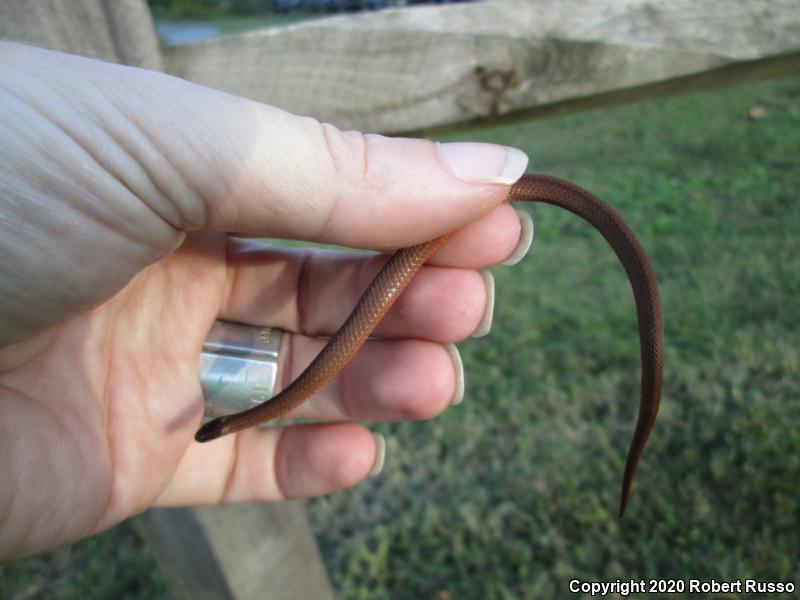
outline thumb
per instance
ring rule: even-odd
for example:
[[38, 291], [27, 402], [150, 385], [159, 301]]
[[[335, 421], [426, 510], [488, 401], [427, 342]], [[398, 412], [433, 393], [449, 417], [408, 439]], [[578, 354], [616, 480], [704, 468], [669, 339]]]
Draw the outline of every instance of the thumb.
[[211, 229], [263, 236], [297, 238], [384, 250], [414, 244], [463, 227], [500, 204], [526, 167], [527, 157], [517, 150], [489, 144], [445, 144], [348, 132], [268, 106], [161, 74], [0, 41], [0, 136], [5, 142], [0, 148], [0, 253], [4, 258], [0, 284], [4, 305], [0, 321], [0, 344], [16, 341], [113, 296], [143, 267], [171, 252], [191, 230]]
[[503, 201], [510, 185], [524, 173], [528, 158], [518, 150], [491, 144], [439, 144], [425, 140], [388, 137], [341, 131], [331, 125], [165, 75], [91, 61], [91, 68], [98, 71], [94, 80], [110, 103], [133, 121], [143, 136], [125, 135], [122, 141], [150, 176], [161, 197], [145, 201], [171, 224], [182, 230], [209, 228], [251, 235], [304, 239], [337, 244], [384, 249], [414, 244], [460, 228], [482, 216]]

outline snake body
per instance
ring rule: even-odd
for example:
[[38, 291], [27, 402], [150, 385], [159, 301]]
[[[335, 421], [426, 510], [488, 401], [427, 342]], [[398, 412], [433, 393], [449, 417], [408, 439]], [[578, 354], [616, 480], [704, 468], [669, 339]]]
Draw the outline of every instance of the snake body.
[[[625, 270], [634, 294], [637, 311], [641, 358], [641, 388], [639, 412], [624, 471], [619, 514], [623, 514], [628, 500], [635, 471], [656, 418], [660, 402], [663, 366], [663, 321], [656, 280], [651, 264], [633, 232], [613, 209], [589, 192], [569, 182], [545, 175], [526, 174], [510, 188], [509, 200], [548, 203], [570, 211], [586, 220], [601, 233], [614, 250]], [[344, 368], [368, 337], [425, 261], [445, 244], [452, 234], [448, 234], [433, 240], [397, 251], [370, 284], [347, 319], [300, 376], [269, 401], [244, 411], [212, 420], [202, 426], [195, 435], [196, 442], [204, 442], [260, 424], [285, 414], [305, 401]]]

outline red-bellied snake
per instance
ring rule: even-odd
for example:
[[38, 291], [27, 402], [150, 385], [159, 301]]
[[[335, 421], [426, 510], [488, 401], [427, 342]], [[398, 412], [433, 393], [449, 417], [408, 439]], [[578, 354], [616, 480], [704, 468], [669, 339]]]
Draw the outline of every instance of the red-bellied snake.
[[[663, 361], [663, 321], [655, 275], [649, 261], [635, 235], [615, 211], [589, 192], [571, 183], [552, 177], [528, 173], [511, 187], [508, 199], [512, 201], [527, 201], [549, 203], [573, 212], [587, 221], [598, 230], [612, 247], [625, 269], [633, 291], [637, 310], [641, 357], [641, 389], [639, 413], [624, 472], [619, 515], [624, 513], [636, 468], [656, 418], [661, 396]], [[260, 424], [283, 415], [305, 401], [344, 368], [377, 325], [417, 271], [453, 234], [449, 234], [418, 245], [398, 250], [370, 284], [345, 322], [300, 376], [273, 398], [256, 407], [209, 421], [196, 432], [195, 440], [204, 442]]]

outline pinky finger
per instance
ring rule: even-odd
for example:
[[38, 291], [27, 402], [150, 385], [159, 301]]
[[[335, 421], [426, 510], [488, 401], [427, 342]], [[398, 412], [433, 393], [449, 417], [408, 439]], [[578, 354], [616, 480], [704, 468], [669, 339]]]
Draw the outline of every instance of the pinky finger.
[[225, 504], [258, 501], [278, 501], [318, 496], [353, 486], [372, 473], [379, 472], [383, 461], [383, 440], [353, 422], [245, 430], [207, 444], [191, 444], [172, 478], [155, 503], [160, 506]]

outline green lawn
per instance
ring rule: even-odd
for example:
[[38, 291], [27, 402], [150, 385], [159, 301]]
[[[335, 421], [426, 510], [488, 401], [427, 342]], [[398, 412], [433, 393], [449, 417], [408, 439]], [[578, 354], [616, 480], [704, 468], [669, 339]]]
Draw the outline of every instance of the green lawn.
[[[537, 236], [530, 254], [520, 265], [495, 269], [498, 296], [492, 335], [460, 344], [468, 379], [465, 402], [435, 421], [375, 427], [388, 437], [385, 473], [353, 489], [309, 502], [309, 511], [327, 565], [340, 598], [569, 598], [568, 581], [661, 578], [730, 580], [752, 578], [800, 583], [800, 225], [800, 76], [717, 91], [458, 135], [519, 146], [533, 156], [535, 170], [568, 178], [600, 195], [622, 212], [652, 257], [661, 286], [667, 341], [663, 409], [640, 468], [626, 518], [616, 519], [620, 479], [638, 400], [638, 345], [632, 297], [621, 269], [603, 239], [580, 220], [553, 207], [535, 205]], [[167, 596], [153, 563], [126, 524], [110, 532], [41, 558], [14, 563], [0, 569], [0, 597], [25, 597], [47, 585], [49, 598]], [[743, 113], [755, 104], [766, 108], [767, 118], [747, 121]], [[99, 562], [121, 575], [115, 578], [96, 568]]]
[[[156, 19], [157, 24], [190, 27], [194, 25], [202, 27], [209, 26], [216, 29], [217, 33], [208, 37], [212, 38], [248, 32], [263, 29], [286, 26], [303, 21], [325, 17], [317, 13], [297, 12], [274, 13], [263, 16], [212, 16], [194, 19], [163, 17]], [[160, 42], [167, 45], [173, 43], [169, 38], [159, 35]], [[178, 43], [187, 43], [185, 40]]]
[[199, 21], [201, 23], [215, 26], [224, 34], [233, 34], [265, 28], [284, 26], [304, 21], [323, 17], [328, 15], [316, 13], [294, 11], [296, 12], [278, 13], [274, 13], [263, 16], [254, 16], [250, 17], [244, 16], [239, 17], [227, 16], [213, 17]]
[[[535, 206], [537, 236], [529, 257], [516, 267], [495, 269], [498, 298], [492, 335], [460, 344], [469, 381], [465, 402], [436, 421], [381, 427], [389, 440], [386, 474], [353, 490], [310, 503], [311, 514], [327, 564], [342, 598], [435, 597], [470, 598], [567, 597], [568, 580], [665, 577], [727, 580], [746, 577], [800, 582], [800, 196], [800, 78], [795, 78], [464, 134], [458, 137], [507, 143], [528, 151], [536, 170], [568, 178], [592, 190], [620, 209], [653, 259], [661, 287], [667, 343], [664, 397], [660, 416], [644, 458], [625, 520], [616, 519], [619, 484], [638, 399], [638, 345], [632, 296], [616, 258], [599, 235], [577, 218], [554, 207]], [[766, 119], [748, 121], [743, 112], [757, 104], [767, 109]]]

